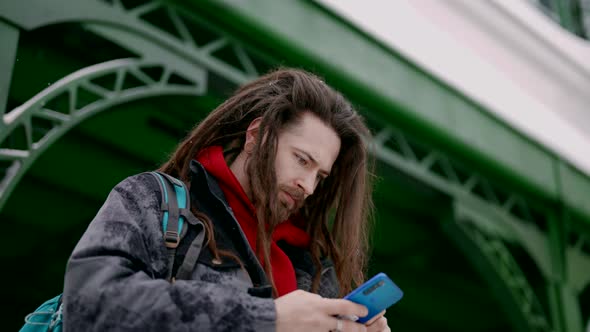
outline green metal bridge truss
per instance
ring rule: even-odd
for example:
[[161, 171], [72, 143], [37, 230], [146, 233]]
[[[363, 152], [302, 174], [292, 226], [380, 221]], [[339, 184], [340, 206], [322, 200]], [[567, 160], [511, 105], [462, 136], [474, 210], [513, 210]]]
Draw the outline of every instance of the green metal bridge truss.
[[[162, 62], [156, 64], [136, 59], [122, 59], [95, 65], [70, 74], [38, 94], [26, 103], [6, 113], [0, 127], [0, 142], [7, 140], [17, 140], [26, 142], [26, 149], [14, 149], [8, 148], [0, 149], [0, 157], [6, 169], [0, 184], [0, 209], [19, 180], [38, 157], [53, 143], [77, 124], [100, 111], [108, 109], [118, 104], [137, 99], [166, 94], [181, 95], [202, 95], [206, 93], [205, 71], [195, 68], [185, 73], [188, 84], [182, 85], [168, 82], [173, 72], [169, 64]], [[96, 100], [87, 105], [77, 97], [81, 92], [94, 94]], [[132, 76], [142, 83], [138, 86], [134, 85], [127, 87], [125, 81]], [[151, 72], [155, 70], [159, 71], [159, 77], [152, 78], [143, 71], [147, 69]], [[68, 102], [50, 106], [54, 100], [65, 98]], [[113, 82], [97, 84], [92, 81], [105, 78]], [[13, 134], [18, 127], [25, 129]], [[112, 90], [102, 86], [111, 85]]]
[[[0, 80], [0, 115], [0, 144], [8, 147], [11, 140], [26, 141], [25, 148], [0, 148], [0, 210], [27, 170], [47, 148], [80, 122], [95, 114], [127, 101], [158, 95], [206, 95], [209, 75], [214, 74], [236, 85], [246, 82], [259, 74], [262, 54], [255, 53], [228, 34], [218, 30], [217, 38], [200, 41], [198, 27], [203, 25], [203, 20], [196, 12], [150, 0], [127, 9], [121, 1], [53, 1], [50, 7], [44, 0], [23, 0], [0, 4], [0, 31], [3, 47], [0, 71], [9, 74]], [[568, 230], [565, 222], [568, 217], [557, 208], [536, 204], [520, 194], [504, 191], [473, 169], [467, 169], [441, 151], [422, 146], [400, 129], [383, 123], [372, 140], [373, 150], [378, 160], [393, 167], [452, 198], [454, 215], [441, 222], [445, 230], [482, 274], [499, 292], [515, 326], [521, 331], [582, 331], [582, 321], [577, 296], [590, 284], [590, 275], [575, 274], [576, 269], [590, 271], [590, 253], [583, 250], [589, 239], [582, 233]], [[19, 30], [39, 29], [51, 24], [78, 21], [88, 30], [131, 51], [140, 56], [96, 64], [67, 75], [20, 106], [5, 111], [7, 90], [18, 43]], [[518, 247], [532, 259], [543, 276], [550, 307], [544, 308], [511, 251], [511, 247]], [[164, 27], [145, 19], [155, 12], [167, 16], [173, 25]], [[82, 102], [79, 97], [82, 93], [95, 95], [92, 103]], [[141, 83], [128, 86], [125, 80], [131, 76]], [[61, 10], [46, 11], [49, 7]]]
[[[582, 243], [588, 240], [582, 235], [578, 235], [575, 246], [567, 246], [558, 240], [552, 240], [552, 236], [559, 237], [556, 233], [561, 232], [559, 222], [555, 217], [545, 221], [550, 224], [549, 232], [541, 231], [540, 224], [547, 215], [551, 216], [551, 211], [533, 211], [526, 198], [515, 193], [505, 193], [475, 172], [464, 169], [439, 151], [428, 151], [420, 155], [402, 131], [386, 128], [374, 138], [377, 159], [393, 166], [443, 192], [453, 198], [454, 216], [444, 226], [451, 237], [457, 240], [467, 256], [482, 270], [494, 273], [495, 280], [489, 281], [502, 283], [505, 292], [511, 299], [508, 304], [512, 310], [520, 313], [520, 324], [525, 331], [574, 331], [572, 324], [582, 318], [557, 316], [566, 313], [555, 307], [551, 319], [544, 310], [507, 246], [508, 244], [521, 246], [536, 264], [548, 283], [548, 292], [558, 291], [560, 298], [567, 302], [569, 313], [577, 314], [577, 294], [590, 282], [590, 275], [581, 275], [573, 273], [577, 268], [590, 268], [590, 255], [582, 250]], [[490, 266], [486, 269], [481, 267], [482, 259]], [[556, 301], [553, 306], [560, 306], [561, 301]], [[562, 268], [563, 261], [568, 265]], [[552, 326], [549, 321], [557, 322]], [[565, 280], [567, 274], [570, 278]]]

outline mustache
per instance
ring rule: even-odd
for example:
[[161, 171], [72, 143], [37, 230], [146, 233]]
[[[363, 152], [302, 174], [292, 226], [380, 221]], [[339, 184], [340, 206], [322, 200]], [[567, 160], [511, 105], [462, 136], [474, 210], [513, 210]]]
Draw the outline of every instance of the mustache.
[[280, 184], [279, 189], [284, 191], [288, 193], [294, 200], [298, 202], [302, 202], [304, 200], [305, 196], [303, 189], [290, 187], [285, 185], [281, 185]]

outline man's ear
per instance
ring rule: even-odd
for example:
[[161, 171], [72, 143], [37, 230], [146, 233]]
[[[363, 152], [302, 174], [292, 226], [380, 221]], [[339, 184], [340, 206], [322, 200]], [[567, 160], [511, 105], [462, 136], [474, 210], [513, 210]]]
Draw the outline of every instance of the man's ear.
[[259, 129], [262, 119], [261, 117], [258, 117], [251, 122], [247, 129], [244, 146], [247, 147], [253, 146], [258, 143], [257, 141], [258, 137]]

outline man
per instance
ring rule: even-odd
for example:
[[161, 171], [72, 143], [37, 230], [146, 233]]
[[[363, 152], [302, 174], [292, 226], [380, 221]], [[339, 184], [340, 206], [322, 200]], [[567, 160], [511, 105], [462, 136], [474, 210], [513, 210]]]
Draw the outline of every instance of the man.
[[191, 241], [204, 232], [206, 243], [189, 278], [170, 283], [163, 279], [170, 272], [162, 230], [161, 192], [155, 179], [147, 174], [132, 176], [115, 187], [74, 250], [67, 267], [64, 291], [64, 330], [104, 331], [390, 331], [383, 313], [366, 325], [338, 318], [342, 316], [366, 316], [367, 308], [339, 298], [364, 281], [367, 256], [367, 222], [371, 206], [370, 161], [364, 139], [370, 134], [361, 118], [346, 100], [317, 77], [302, 70], [285, 69], [272, 72], [242, 87], [194, 128], [160, 170], [181, 180], [190, 188], [191, 212], [205, 228], [189, 227], [179, 245], [173, 269], [187, 257]]

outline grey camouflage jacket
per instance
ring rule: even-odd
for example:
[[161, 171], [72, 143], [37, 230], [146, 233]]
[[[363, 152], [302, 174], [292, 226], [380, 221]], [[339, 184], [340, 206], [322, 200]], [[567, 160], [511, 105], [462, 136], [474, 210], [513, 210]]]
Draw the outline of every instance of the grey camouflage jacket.
[[[270, 286], [260, 265], [244, 236], [215, 179], [194, 160], [191, 164], [191, 203], [210, 218], [214, 225], [215, 239], [219, 249], [228, 250], [237, 255], [244, 265], [244, 270], [232, 259], [216, 260], [206, 247], [202, 250], [190, 280], [177, 280], [172, 284], [165, 279], [168, 271], [168, 253], [164, 243], [162, 228], [161, 193], [155, 178], [146, 173], [128, 177], [114, 188], [76, 246], [68, 262], [65, 277], [63, 301], [64, 305], [63, 320], [65, 332], [80, 331], [275, 331], [276, 314]], [[309, 291], [315, 269], [308, 251], [279, 244], [289, 256], [295, 268], [298, 288]], [[322, 276], [318, 293], [324, 297], [337, 297], [339, 289], [333, 266], [326, 258], [322, 263]], [[182, 262], [188, 245], [198, 232], [189, 226], [177, 250], [176, 262]]]

